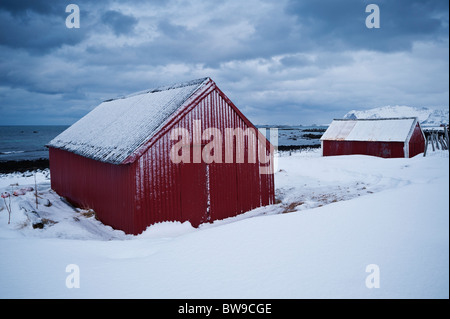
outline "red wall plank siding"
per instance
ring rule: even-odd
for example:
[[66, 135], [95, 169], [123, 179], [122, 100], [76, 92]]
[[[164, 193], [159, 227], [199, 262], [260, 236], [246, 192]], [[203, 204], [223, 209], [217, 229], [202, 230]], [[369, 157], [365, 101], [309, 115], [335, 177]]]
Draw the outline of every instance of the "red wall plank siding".
[[360, 141], [331, 141], [323, 140], [323, 156], [346, 155], [357, 154], [366, 155], [377, 156], [385, 158], [400, 158], [405, 156], [404, 151], [404, 142], [382, 142]]
[[[219, 90], [212, 90], [205, 96], [188, 112], [172, 123], [170, 129], [165, 128], [166, 132], [137, 160], [135, 175], [140, 177], [136, 179], [137, 200], [136, 211], [135, 228], [138, 233], [142, 231], [150, 224], [165, 221], [190, 221], [195, 227], [202, 223], [234, 216], [260, 206], [274, 203], [274, 184], [273, 174], [259, 174], [259, 162], [253, 163], [248, 163], [248, 156], [244, 156], [244, 163], [236, 163], [236, 137], [234, 137], [234, 163], [224, 163], [225, 157], [225, 143], [226, 133], [225, 128], [240, 128], [244, 130], [251, 126], [231, 106], [228, 101]], [[201, 120], [202, 131], [209, 127], [217, 128], [222, 134], [222, 163], [199, 163], [192, 163], [194, 149], [200, 145], [193, 145], [193, 120]], [[170, 131], [175, 128], [184, 128], [189, 131], [191, 142], [190, 149], [191, 163], [173, 163], [170, 158], [170, 150], [178, 141], [170, 141]], [[248, 139], [244, 138], [244, 150], [246, 155], [249, 146]], [[208, 144], [211, 140], [202, 140], [202, 146]], [[152, 172], [144, 175], [145, 171]]]
[[101, 162], [90, 159], [59, 149], [49, 148], [49, 152], [51, 176], [51, 186], [59, 195], [64, 197], [71, 202], [82, 208], [90, 208], [94, 210], [98, 219], [114, 228], [121, 229], [128, 233], [134, 233], [134, 223], [133, 219], [134, 215], [134, 169], [133, 165], [115, 165]]
[[409, 142], [409, 157], [413, 157], [419, 154], [424, 152], [425, 148], [425, 139], [421, 129], [419, 123], [417, 123], [414, 129], [414, 131]]

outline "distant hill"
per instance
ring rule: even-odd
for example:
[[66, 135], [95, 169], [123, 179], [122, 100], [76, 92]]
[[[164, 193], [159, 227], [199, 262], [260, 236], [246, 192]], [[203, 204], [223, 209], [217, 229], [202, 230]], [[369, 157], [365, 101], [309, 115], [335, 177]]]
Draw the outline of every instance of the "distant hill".
[[425, 126], [438, 126], [442, 124], [449, 124], [449, 109], [433, 109], [425, 107], [421, 108], [417, 108], [408, 106], [384, 106], [380, 107], [361, 111], [353, 110], [347, 113], [344, 117], [344, 119], [371, 119], [382, 118], [405, 117], [418, 117], [420, 123]]

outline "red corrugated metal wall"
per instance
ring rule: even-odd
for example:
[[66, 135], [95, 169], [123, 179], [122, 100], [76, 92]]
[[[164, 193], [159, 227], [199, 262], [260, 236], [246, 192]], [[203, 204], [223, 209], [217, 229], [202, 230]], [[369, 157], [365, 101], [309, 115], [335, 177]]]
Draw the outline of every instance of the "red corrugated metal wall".
[[404, 142], [382, 142], [360, 141], [330, 141], [324, 140], [322, 146], [323, 144], [323, 156], [348, 155], [357, 154], [366, 155], [377, 156], [385, 158], [397, 158], [404, 157]]
[[117, 229], [121, 229], [128, 233], [134, 233], [134, 227], [133, 215], [134, 207], [134, 169], [132, 164], [124, 165], [115, 165], [101, 162], [90, 159], [59, 149], [49, 148], [49, 153], [51, 176], [51, 187], [61, 196], [80, 207], [93, 209], [96, 213], [97, 218], [104, 223], [109, 225]]
[[418, 122], [415, 127], [414, 131], [409, 142], [409, 157], [413, 157], [419, 154], [424, 152], [425, 148], [425, 139], [419, 124]]
[[[136, 170], [136, 200], [135, 227], [136, 233], [143, 231], [147, 226], [157, 222], [168, 221], [190, 221], [195, 227], [201, 223], [234, 216], [260, 206], [268, 205], [274, 203], [274, 174], [260, 174], [258, 160], [254, 163], [249, 163], [247, 153], [250, 146], [256, 150], [256, 144], [249, 143], [245, 137], [244, 163], [236, 163], [236, 147], [234, 147], [234, 158], [233, 163], [224, 163], [225, 155], [225, 141], [226, 135], [225, 128], [240, 128], [244, 130], [249, 127], [249, 123], [231, 106], [230, 102], [219, 89], [214, 88], [192, 105], [190, 110], [182, 114], [169, 126], [163, 129], [165, 133], [149, 148], [142, 155], [137, 161]], [[217, 128], [222, 134], [222, 163], [213, 162], [209, 164], [203, 163], [173, 163], [170, 158], [170, 150], [179, 140], [171, 141], [170, 136], [171, 130], [175, 128], [183, 128], [189, 131], [191, 142], [191, 162], [195, 147], [201, 148], [211, 140], [203, 140], [201, 145], [193, 145], [193, 120], [200, 120], [202, 131], [208, 128]]]

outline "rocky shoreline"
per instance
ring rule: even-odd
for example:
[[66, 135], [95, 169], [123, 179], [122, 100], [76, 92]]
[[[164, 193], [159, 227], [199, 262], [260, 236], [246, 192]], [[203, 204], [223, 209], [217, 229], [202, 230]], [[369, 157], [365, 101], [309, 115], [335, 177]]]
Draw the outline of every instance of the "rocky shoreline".
[[23, 172], [30, 171], [41, 170], [49, 168], [49, 159], [38, 159], [36, 160], [27, 160], [15, 161], [13, 160], [0, 162], [0, 174], [5, 173]]
[[[22, 172], [41, 170], [49, 168], [49, 159], [38, 159], [36, 160], [25, 160], [17, 161], [13, 160], [0, 162], [0, 174], [19, 172], [24, 173]], [[320, 148], [321, 144], [317, 145], [303, 145], [299, 146], [295, 145], [280, 145], [277, 147], [279, 151], [293, 151], [303, 149], [316, 148]]]
[[277, 148], [280, 151], [291, 151], [300, 150], [313, 149], [320, 148], [321, 146], [321, 144], [316, 144], [318, 145], [278, 145]]

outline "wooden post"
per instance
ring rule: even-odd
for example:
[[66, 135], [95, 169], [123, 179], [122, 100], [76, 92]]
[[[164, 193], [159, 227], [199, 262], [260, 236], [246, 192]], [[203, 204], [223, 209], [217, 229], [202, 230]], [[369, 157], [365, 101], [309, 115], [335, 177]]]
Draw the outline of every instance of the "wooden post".
[[441, 149], [438, 138], [438, 131], [435, 131], [434, 137], [436, 144], [436, 149], [439, 150]]
[[448, 145], [447, 145], [445, 140], [442, 133], [441, 135], [440, 133], [439, 137], [440, 143], [441, 141], [442, 148], [443, 150], [447, 150], [448, 149]]
[[445, 136], [445, 129], [447, 128], [444, 128], [444, 131], [442, 135], [441, 136], [443, 142], [445, 146], [446, 151], [447, 150], [449, 149], [449, 145], [447, 140]]
[[433, 133], [433, 137], [435, 144], [436, 150], [439, 150], [440, 149], [438, 143], [437, 138], [437, 134], [435, 130]]
[[[6, 199], [7, 198], [3, 197], [5, 204], [5, 206], [8, 212], [8, 224], [10, 224], [11, 209], [11, 205], [8, 206], [7, 202], [6, 204]], [[9, 197], [9, 201], [10, 203], [10, 198], [12, 195], [7, 196]]]
[[447, 145], [447, 149], [450, 150], [449, 147], [450, 149], [449, 143], [449, 139], [448, 130], [449, 126], [448, 125], [444, 127], [444, 132], [445, 138]]
[[429, 140], [429, 136], [427, 133], [426, 136], [425, 147], [423, 156], [425, 157], [426, 156]]
[[433, 135], [433, 131], [431, 131], [430, 141], [431, 141], [432, 148], [433, 152], [435, 151], [434, 140]]
[[37, 188], [36, 175], [36, 171], [34, 174], [35, 190], [35, 198], [36, 210], [38, 210], [38, 199]]

